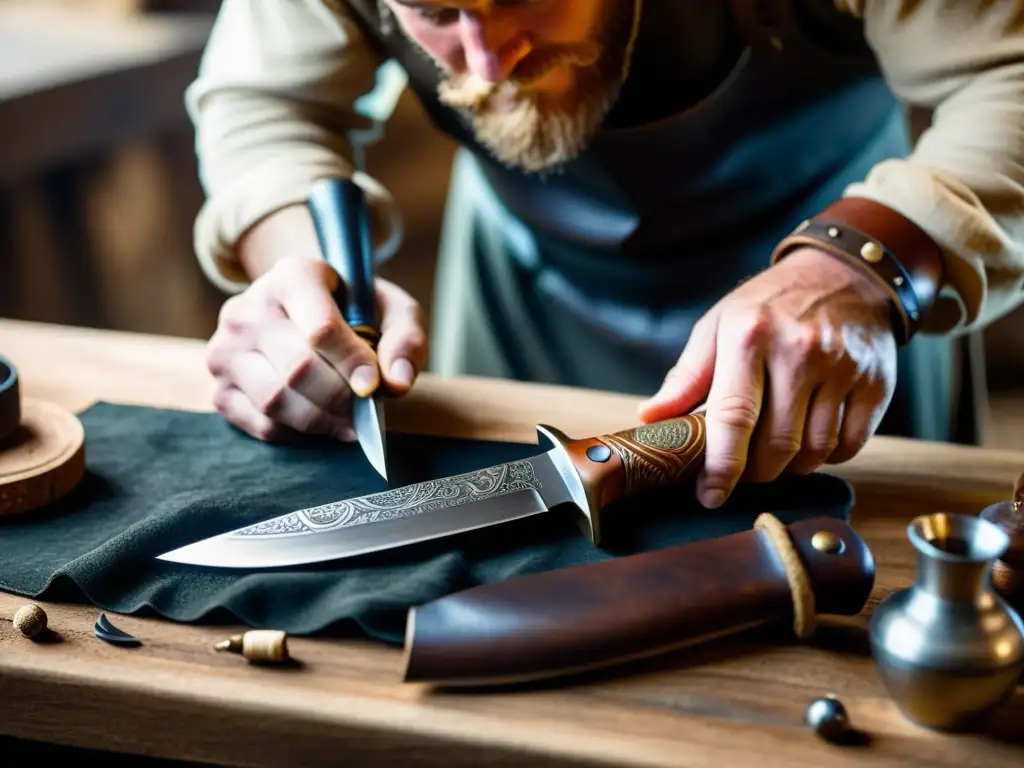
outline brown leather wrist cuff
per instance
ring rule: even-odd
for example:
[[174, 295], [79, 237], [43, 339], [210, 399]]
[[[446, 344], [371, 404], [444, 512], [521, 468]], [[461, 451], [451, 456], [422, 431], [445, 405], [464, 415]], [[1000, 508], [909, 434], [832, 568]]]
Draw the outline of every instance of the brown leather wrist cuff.
[[802, 223], [794, 232], [779, 243], [772, 254], [770, 263], [774, 264], [790, 252], [800, 247], [814, 247], [854, 263], [876, 278], [892, 295], [893, 307], [898, 319], [896, 326], [898, 340], [901, 345], [908, 343], [918, 331], [922, 320], [934, 305], [943, 278], [944, 262], [940, 248], [920, 227], [892, 209], [868, 199], [850, 197], [837, 201], [813, 218]]

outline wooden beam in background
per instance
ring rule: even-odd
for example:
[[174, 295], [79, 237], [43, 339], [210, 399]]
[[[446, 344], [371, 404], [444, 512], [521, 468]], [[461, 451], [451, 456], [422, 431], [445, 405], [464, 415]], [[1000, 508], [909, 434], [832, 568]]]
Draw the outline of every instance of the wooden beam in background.
[[193, 79], [213, 20], [209, 15], [156, 17], [117, 17], [51, 8], [26, 8], [18, 4], [6, 7], [0, 2], [0, 121], [6, 138], [0, 145], [0, 180], [24, 177], [41, 170], [114, 148], [130, 139], [187, 126], [183, 92]]

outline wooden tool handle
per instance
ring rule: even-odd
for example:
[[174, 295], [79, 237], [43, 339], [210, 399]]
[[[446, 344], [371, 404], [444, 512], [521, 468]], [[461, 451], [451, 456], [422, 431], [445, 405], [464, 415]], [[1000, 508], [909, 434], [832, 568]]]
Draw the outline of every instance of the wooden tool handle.
[[583, 531], [594, 544], [599, 543], [601, 534], [600, 516], [603, 509], [614, 502], [637, 493], [676, 485], [693, 478], [703, 462], [705, 447], [705, 422], [703, 413], [694, 413], [627, 429], [614, 433], [573, 440], [552, 426], [544, 425], [537, 427], [543, 442], [559, 447], [565, 466], [578, 481], [580, 492], [576, 504], [583, 509]]
[[856, 615], [864, 608], [875, 581], [874, 558], [854, 528], [833, 517], [805, 519], [786, 526], [770, 515], [762, 515], [752, 530], [602, 562], [534, 574], [460, 591], [409, 611], [405, 652], [405, 681], [441, 684], [450, 686], [513, 683], [571, 674], [669, 651], [776, 620], [798, 622], [808, 636], [817, 614]]
[[348, 178], [324, 178], [314, 183], [310, 191], [308, 206], [313, 219], [323, 257], [343, 278], [346, 293], [343, 309], [345, 321], [375, 350], [380, 337], [374, 286], [374, 269], [372, 239], [365, 195], [360, 187]]

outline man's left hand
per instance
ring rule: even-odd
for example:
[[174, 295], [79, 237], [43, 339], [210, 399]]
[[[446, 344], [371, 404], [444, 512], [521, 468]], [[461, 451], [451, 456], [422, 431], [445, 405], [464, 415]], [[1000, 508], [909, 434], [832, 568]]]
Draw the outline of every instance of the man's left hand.
[[706, 400], [706, 457], [697, 487], [700, 502], [709, 509], [721, 506], [741, 479], [753, 482], [771, 482], [783, 472], [810, 473], [827, 463], [841, 463], [856, 455], [876, 431], [893, 395], [896, 377], [896, 347], [889, 295], [877, 281], [837, 258], [814, 248], [802, 248], [733, 290], [698, 321], [685, 348], [657, 394], [641, 406], [640, 417], [645, 423], [684, 414]]

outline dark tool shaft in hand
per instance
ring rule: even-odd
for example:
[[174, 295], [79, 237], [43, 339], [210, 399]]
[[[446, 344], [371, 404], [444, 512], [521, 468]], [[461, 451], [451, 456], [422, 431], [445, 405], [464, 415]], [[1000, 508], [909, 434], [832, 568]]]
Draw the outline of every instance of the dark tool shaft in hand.
[[[328, 178], [317, 181], [310, 191], [308, 206], [313, 219], [323, 257], [342, 277], [344, 290], [343, 314], [347, 323], [375, 352], [380, 338], [380, 329], [374, 283], [374, 261], [369, 214], [363, 190], [350, 179]], [[382, 397], [379, 390], [370, 396], [353, 398], [353, 423], [359, 442], [372, 466], [383, 478], [388, 479], [386, 431]]]

